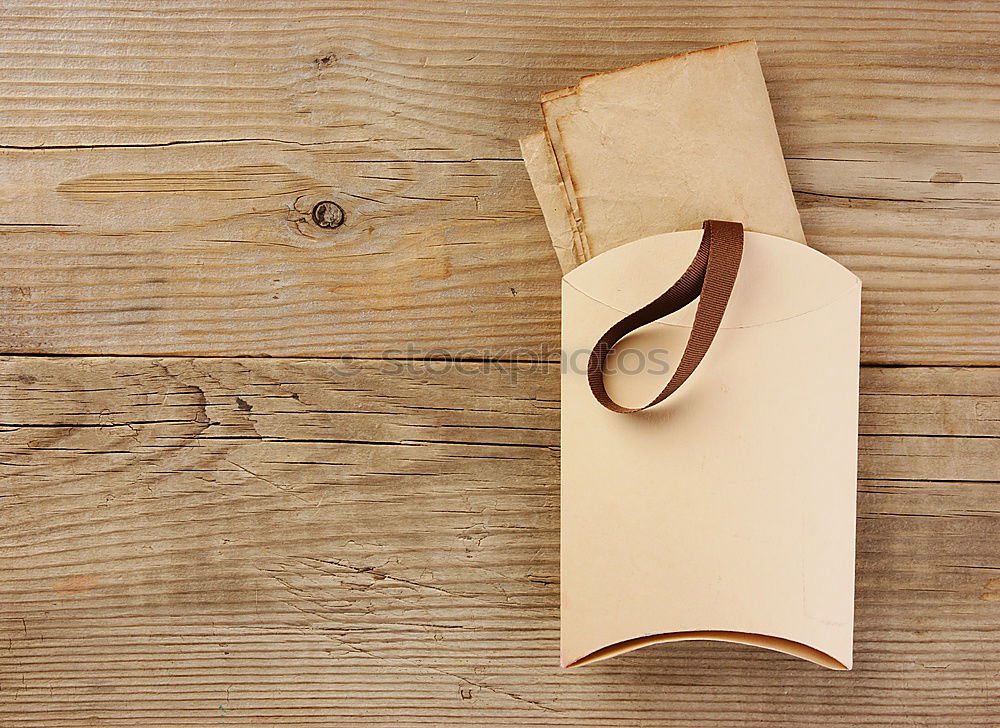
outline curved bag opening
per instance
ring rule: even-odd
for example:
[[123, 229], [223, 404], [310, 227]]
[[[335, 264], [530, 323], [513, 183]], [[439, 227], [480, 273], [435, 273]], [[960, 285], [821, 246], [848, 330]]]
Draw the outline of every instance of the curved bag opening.
[[652, 645], [672, 642], [698, 640], [717, 641], [741, 644], [770, 650], [807, 660], [821, 666], [837, 670], [849, 670], [850, 666], [846, 665], [827, 653], [803, 643], [788, 639], [769, 635], [723, 630], [697, 630], [689, 631], [669, 632], [642, 636], [618, 642], [599, 649], [562, 666], [568, 668], [582, 666]]

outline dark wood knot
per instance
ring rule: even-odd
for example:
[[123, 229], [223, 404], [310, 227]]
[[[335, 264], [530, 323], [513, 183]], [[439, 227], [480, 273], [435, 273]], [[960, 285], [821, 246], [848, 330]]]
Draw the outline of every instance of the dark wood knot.
[[314, 206], [312, 210], [312, 218], [315, 224], [321, 228], [330, 229], [338, 227], [344, 223], [345, 219], [345, 214], [343, 209], [337, 204], [331, 201], [321, 201]]

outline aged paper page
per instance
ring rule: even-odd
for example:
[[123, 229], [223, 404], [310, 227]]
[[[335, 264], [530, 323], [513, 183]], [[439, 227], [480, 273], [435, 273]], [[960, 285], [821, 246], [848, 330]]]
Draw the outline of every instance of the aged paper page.
[[520, 142], [521, 150], [531, 183], [540, 206], [554, 248], [561, 267], [564, 273], [574, 268], [585, 260], [580, 249], [575, 243], [575, 237], [572, 220], [565, 193], [562, 187], [556, 161], [545, 131], [522, 138]]
[[575, 94], [563, 90], [542, 106], [571, 206], [580, 222], [587, 260], [614, 246], [656, 233], [699, 228], [705, 218], [742, 221], [746, 229], [804, 241], [754, 41], [744, 41], [583, 78]]
[[567, 161], [559, 129], [556, 123], [557, 119], [577, 109], [576, 87], [571, 87], [545, 93], [541, 97], [541, 105], [545, 123], [546, 137], [560, 177], [561, 184], [569, 210], [574, 236], [574, 244], [582, 261], [592, 257], [580, 217], [580, 210], [569, 173]]

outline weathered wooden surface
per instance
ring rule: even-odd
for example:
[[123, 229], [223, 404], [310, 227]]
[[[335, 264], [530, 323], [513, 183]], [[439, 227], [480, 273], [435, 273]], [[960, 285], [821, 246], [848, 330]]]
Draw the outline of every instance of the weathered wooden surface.
[[[0, 411], [0, 727], [128, 726], [790, 726], [1000, 726], [1000, 464], [1000, 288], [998, 284], [1000, 11], [993, 2], [886, 2], [604, 3], [242, 0], [217, 3], [82, 0], [47, 4], [9, 0], [0, 10], [0, 353]], [[538, 128], [537, 95], [591, 72], [745, 37], [756, 37], [809, 243], [856, 270], [865, 282], [863, 360], [862, 382], [856, 668], [846, 675], [752, 648], [707, 644], [663, 645], [572, 672], [558, 666], [558, 371], [553, 363], [419, 361], [430, 354], [554, 360], [558, 339], [558, 270], [517, 152], [516, 137]], [[326, 198], [344, 205], [348, 223], [328, 232], [307, 219], [313, 203]]]
[[[5, 255], [0, 272], [0, 349], [25, 353], [181, 354], [329, 356], [470, 349], [482, 356], [549, 356], [556, 337], [558, 270], [517, 152], [516, 138], [540, 126], [537, 96], [592, 72], [749, 36], [756, 36], [809, 242], [856, 270], [864, 281], [866, 363], [998, 364], [1000, 295], [992, 277], [998, 262], [1000, 13], [995, 3], [749, 3], [708, 5], [694, 2], [605, 4], [370, 2], [106, 3], [88, 0], [63, 6], [10, 2], [4, 6], [0, 66], [0, 241]], [[321, 231], [305, 219], [312, 203], [329, 196], [347, 208], [347, 225], [335, 231]]]
[[998, 718], [1000, 611], [1000, 513], [996, 493], [1000, 401], [994, 369], [864, 369], [863, 376], [856, 669], [836, 674], [776, 653], [725, 645], [668, 645], [575, 671], [558, 669], [558, 374], [555, 365], [520, 365], [515, 375], [470, 364], [466, 371], [442, 371], [443, 363], [242, 359], [50, 358], [14, 357], [0, 362], [4, 486], [0, 648], [0, 724], [8, 726], [183, 725], [632, 725], [725, 726], [746, 722], [794, 726], [992, 725]]

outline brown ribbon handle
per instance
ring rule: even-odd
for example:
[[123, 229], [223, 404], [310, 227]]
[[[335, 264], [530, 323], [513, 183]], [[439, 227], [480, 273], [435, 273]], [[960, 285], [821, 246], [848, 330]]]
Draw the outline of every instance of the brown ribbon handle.
[[[710, 220], [703, 223], [704, 233], [698, 250], [691, 264], [674, 285], [652, 302], [613, 325], [597, 342], [588, 360], [588, 379], [591, 390], [598, 402], [608, 409], [620, 413], [633, 413], [652, 407], [666, 399], [685, 382], [705, 356], [718, 330], [736, 279], [743, 253], [743, 228], [740, 223]], [[682, 308], [700, 296], [690, 336], [678, 366], [662, 391], [646, 406], [632, 408], [619, 405], [608, 394], [604, 386], [603, 370], [608, 356], [614, 345], [628, 334]]]

